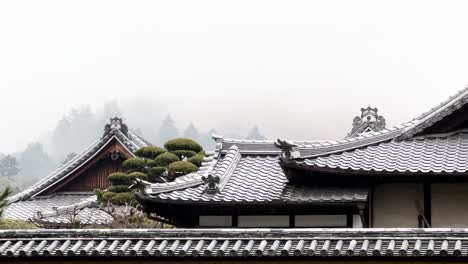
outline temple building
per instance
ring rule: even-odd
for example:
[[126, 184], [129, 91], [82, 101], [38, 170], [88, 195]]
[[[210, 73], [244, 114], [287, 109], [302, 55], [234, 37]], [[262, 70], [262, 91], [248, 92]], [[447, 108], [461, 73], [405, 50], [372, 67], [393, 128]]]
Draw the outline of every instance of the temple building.
[[148, 142], [133, 132], [123, 123], [121, 118], [111, 118], [111, 121], [105, 127], [103, 136], [93, 143], [80, 154], [29, 188], [9, 198], [9, 205], [4, 212], [3, 217], [8, 219], [31, 220], [52, 228], [65, 227], [70, 228], [72, 223], [77, 221], [84, 225], [95, 225], [108, 224], [112, 219], [109, 214], [100, 209], [96, 203], [97, 199], [93, 189], [105, 189], [111, 184], [107, 178], [110, 173], [122, 171], [121, 165], [124, 160], [131, 157], [135, 157], [135, 151], [142, 147], [149, 146]]
[[[216, 147], [214, 151], [208, 152], [198, 172], [181, 176], [172, 181], [161, 183], [140, 182], [137, 197], [146, 212], [156, 219], [177, 227], [169, 229], [106, 229], [0, 230], [0, 259], [26, 263], [38, 260], [47, 263], [117, 262], [148, 263], [154, 262], [231, 263], [243, 262], [306, 263], [313, 261], [324, 263], [360, 263], [364, 261], [392, 263], [423, 263], [468, 262], [468, 120], [468, 87], [431, 110], [399, 126], [388, 128], [376, 108], [363, 108], [361, 116], [355, 119], [352, 131], [346, 138], [332, 141], [294, 141], [290, 140], [262, 141], [227, 139], [215, 135]], [[95, 187], [104, 188], [109, 186], [106, 176], [111, 172], [120, 171], [122, 160], [135, 156], [136, 150], [150, 144], [127, 128], [120, 118], [113, 118], [106, 127], [104, 135], [77, 157], [30, 188], [10, 198], [10, 206], [5, 213], [6, 218], [28, 219], [37, 215], [52, 227], [62, 227], [66, 220], [65, 213], [78, 209], [79, 219], [88, 219], [95, 224], [109, 221], [96, 205], [96, 198], [92, 192]]]
[[464, 89], [453, 97], [427, 112], [397, 127], [385, 128], [385, 120], [372, 108], [363, 109], [361, 117], [356, 119], [354, 128], [350, 135], [344, 139], [331, 141], [262, 141], [234, 140], [215, 137], [217, 147], [199, 172], [180, 177], [173, 182], [147, 184], [144, 192], [137, 194], [146, 211], [169, 223], [182, 227], [282, 227], [295, 228], [316, 227], [355, 228], [364, 227], [377, 228], [404, 227], [408, 228], [427, 227], [468, 227], [468, 166], [468, 89]]

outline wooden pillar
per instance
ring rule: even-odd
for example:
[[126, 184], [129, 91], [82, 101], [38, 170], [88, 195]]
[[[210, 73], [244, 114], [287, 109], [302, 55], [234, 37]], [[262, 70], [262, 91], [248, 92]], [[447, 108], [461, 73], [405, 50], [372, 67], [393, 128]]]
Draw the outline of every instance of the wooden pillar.
[[368, 221], [368, 226], [369, 228], [373, 228], [374, 224], [374, 204], [375, 188], [375, 184], [371, 184], [369, 188], [368, 205], [368, 217], [367, 215]]
[[347, 214], [347, 222], [346, 226], [349, 228], [352, 228], [353, 226], [353, 214]]
[[431, 227], [432, 225], [432, 220], [431, 222], [432, 214], [432, 191], [431, 184], [429, 183], [424, 183], [424, 216], [426, 219], [429, 225], [425, 227]]
[[239, 215], [236, 214], [232, 215], [232, 227], [238, 227], [238, 216]]
[[295, 215], [289, 215], [289, 226], [290, 228], [294, 228], [295, 226]]

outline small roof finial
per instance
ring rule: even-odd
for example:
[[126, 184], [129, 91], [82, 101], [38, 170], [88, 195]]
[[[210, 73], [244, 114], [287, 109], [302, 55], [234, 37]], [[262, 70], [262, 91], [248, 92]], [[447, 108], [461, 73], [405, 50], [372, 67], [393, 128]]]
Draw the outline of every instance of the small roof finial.
[[117, 131], [120, 131], [126, 135], [128, 135], [128, 129], [127, 125], [123, 123], [123, 119], [118, 117], [112, 117], [114, 118], [110, 118], [110, 122], [104, 126], [104, 133], [103, 137], [109, 133]]
[[386, 128], [386, 121], [384, 117], [378, 114], [378, 108], [372, 108], [370, 105], [366, 108], [361, 108], [361, 116], [356, 116], [353, 120], [353, 126], [352, 130], [347, 137], [353, 137], [366, 132], [375, 132], [380, 131]]

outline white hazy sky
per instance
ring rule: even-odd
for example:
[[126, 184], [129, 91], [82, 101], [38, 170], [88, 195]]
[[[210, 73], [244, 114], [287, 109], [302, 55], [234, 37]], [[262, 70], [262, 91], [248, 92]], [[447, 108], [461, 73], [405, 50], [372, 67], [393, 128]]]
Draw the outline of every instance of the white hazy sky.
[[303, 139], [343, 137], [351, 127], [352, 120], [362, 106], [378, 106], [390, 125], [395, 125], [411, 118], [463, 88], [468, 82], [468, 1], [347, 1], [253, 1], [115, 1], [0, 1], [0, 153], [19, 150], [56, 125], [57, 121], [72, 107], [89, 104], [94, 107], [113, 99], [124, 102], [132, 98], [153, 99], [167, 104], [167, 108], [182, 125], [190, 120], [195, 120], [200, 129], [219, 127], [235, 130], [258, 124], [266, 136]]

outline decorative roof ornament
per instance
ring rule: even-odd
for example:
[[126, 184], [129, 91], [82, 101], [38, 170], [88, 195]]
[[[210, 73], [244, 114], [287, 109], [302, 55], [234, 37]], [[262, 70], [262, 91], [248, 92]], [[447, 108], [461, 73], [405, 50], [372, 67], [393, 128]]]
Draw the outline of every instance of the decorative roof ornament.
[[127, 125], [123, 123], [123, 119], [118, 117], [113, 117], [115, 118], [110, 118], [110, 123], [105, 125], [103, 137], [109, 133], [113, 132], [118, 131], [120, 130], [122, 133], [128, 137], [129, 137]]
[[378, 114], [378, 108], [373, 108], [369, 106], [366, 108], [361, 108], [361, 116], [356, 116], [353, 120], [353, 127], [351, 131], [346, 137], [354, 137], [362, 133], [371, 132], [377, 132], [386, 129], [386, 121], [384, 117]]
[[207, 186], [204, 192], [210, 194], [214, 194], [219, 193], [219, 191], [218, 184], [220, 183], [220, 179], [218, 176], [214, 176], [210, 174], [207, 177], [203, 176], [202, 179]]
[[283, 141], [279, 139], [276, 139], [278, 140], [274, 143], [276, 147], [280, 148], [282, 151], [282, 157], [287, 159], [296, 158], [299, 156], [299, 153], [295, 151], [294, 152], [294, 147], [297, 147], [297, 145], [286, 141]]

